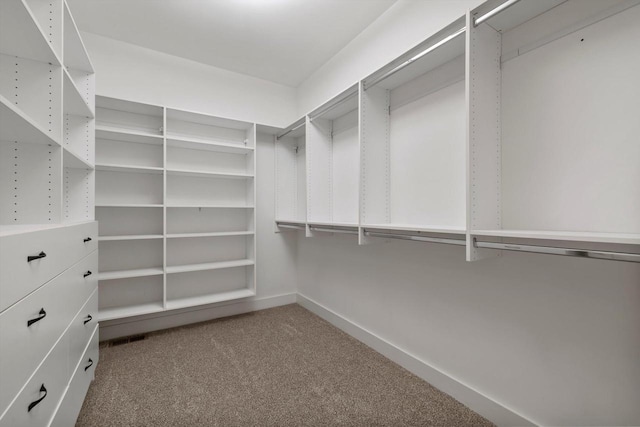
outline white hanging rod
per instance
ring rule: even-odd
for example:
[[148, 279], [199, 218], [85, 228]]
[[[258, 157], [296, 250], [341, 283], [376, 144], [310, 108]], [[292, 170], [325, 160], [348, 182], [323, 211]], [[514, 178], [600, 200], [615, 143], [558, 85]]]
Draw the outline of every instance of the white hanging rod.
[[466, 26], [463, 27], [432, 45], [431, 45], [424, 50], [416, 54], [404, 62], [387, 72], [371, 81], [367, 81], [363, 82], [363, 89], [366, 90], [372, 87], [395, 74], [417, 60], [440, 47], [448, 42], [465, 33], [466, 29]]
[[339, 106], [358, 94], [358, 88], [356, 87], [350, 91], [339, 96], [333, 100], [328, 104], [313, 112], [309, 116], [310, 120], [312, 121], [317, 118]]
[[495, 8], [477, 18], [474, 18], [474, 26], [477, 26], [496, 15], [505, 10], [511, 6], [519, 2], [521, 0], [508, 0]]
[[313, 231], [324, 232], [333, 233], [350, 234], [357, 235], [358, 233], [357, 229], [340, 228], [336, 228], [324, 227], [310, 225], [310, 230]]
[[303, 225], [291, 223], [280, 222], [276, 222], [277, 226], [280, 228], [284, 228], [300, 230], [304, 230], [306, 227]]
[[577, 257], [597, 259], [611, 260], [629, 262], [640, 262], [640, 254], [617, 252], [564, 248], [529, 245], [512, 244], [488, 242], [478, 242], [474, 237], [474, 247], [523, 252], [546, 254]]
[[281, 133], [276, 135], [276, 140], [278, 140], [290, 133], [304, 126], [305, 126], [306, 122], [304, 116], [303, 118], [299, 120], [287, 128]]
[[466, 246], [466, 240], [442, 238], [430, 237], [421, 235], [401, 234], [386, 233], [376, 232], [370, 232], [365, 229], [364, 234], [366, 236], [397, 239], [424, 242], [455, 245]]

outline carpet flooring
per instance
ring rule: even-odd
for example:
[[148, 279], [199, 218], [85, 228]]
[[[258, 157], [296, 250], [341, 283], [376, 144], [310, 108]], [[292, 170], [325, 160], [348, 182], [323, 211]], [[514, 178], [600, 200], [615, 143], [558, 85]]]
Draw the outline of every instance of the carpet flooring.
[[148, 334], [146, 339], [116, 346], [103, 343], [100, 349], [100, 362], [76, 426], [363, 426], [488, 426], [492, 424], [451, 397], [433, 387], [302, 307], [295, 304]]

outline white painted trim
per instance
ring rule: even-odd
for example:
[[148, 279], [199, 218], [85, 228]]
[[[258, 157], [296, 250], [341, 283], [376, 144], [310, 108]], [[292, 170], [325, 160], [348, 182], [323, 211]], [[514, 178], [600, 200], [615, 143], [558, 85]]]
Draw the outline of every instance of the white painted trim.
[[102, 322], [100, 324], [100, 340], [105, 341], [120, 337], [166, 329], [245, 313], [296, 303], [296, 293], [285, 294], [261, 298], [248, 299], [240, 301], [223, 303], [214, 305], [187, 308], [187, 309], [174, 310], [147, 315]]
[[297, 303], [365, 344], [386, 357], [429, 383], [435, 387], [453, 397], [471, 409], [499, 426], [532, 426], [539, 425], [494, 400], [488, 396], [456, 379], [450, 375], [433, 366], [351, 321], [298, 292]]

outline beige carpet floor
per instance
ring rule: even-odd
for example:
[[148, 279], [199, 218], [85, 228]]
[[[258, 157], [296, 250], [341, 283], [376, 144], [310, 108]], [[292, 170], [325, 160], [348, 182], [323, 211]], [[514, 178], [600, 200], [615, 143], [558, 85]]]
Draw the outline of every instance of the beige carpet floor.
[[95, 379], [92, 383], [76, 426], [360, 426], [488, 426], [492, 424], [463, 405], [300, 306], [289, 305], [276, 308], [148, 334], [146, 339], [117, 346], [102, 345]]

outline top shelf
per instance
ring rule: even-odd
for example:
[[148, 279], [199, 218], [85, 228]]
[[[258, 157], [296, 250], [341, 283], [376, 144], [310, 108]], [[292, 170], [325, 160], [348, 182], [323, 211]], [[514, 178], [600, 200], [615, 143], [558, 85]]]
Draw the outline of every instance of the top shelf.
[[162, 145], [163, 141], [163, 136], [137, 130], [122, 128], [114, 126], [102, 125], [96, 125], [96, 138], [117, 141], [137, 143], [157, 145]]
[[329, 120], [334, 120], [347, 114], [348, 113], [357, 109], [359, 104], [359, 99], [358, 95], [359, 91], [359, 85], [355, 84], [316, 109], [309, 114], [309, 118], [312, 120], [320, 119]]
[[92, 65], [76, 24], [69, 10], [66, 2], [64, 2], [64, 46], [63, 59], [64, 65], [68, 68], [83, 71], [90, 73], [94, 73], [94, 69]]
[[61, 61], [57, 56], [53, 48], [49, 43], [33, 14], [24, 0], [0, 0], [0, 53], [34, 60], [53, 64], [54, 65], [61, 65]]

